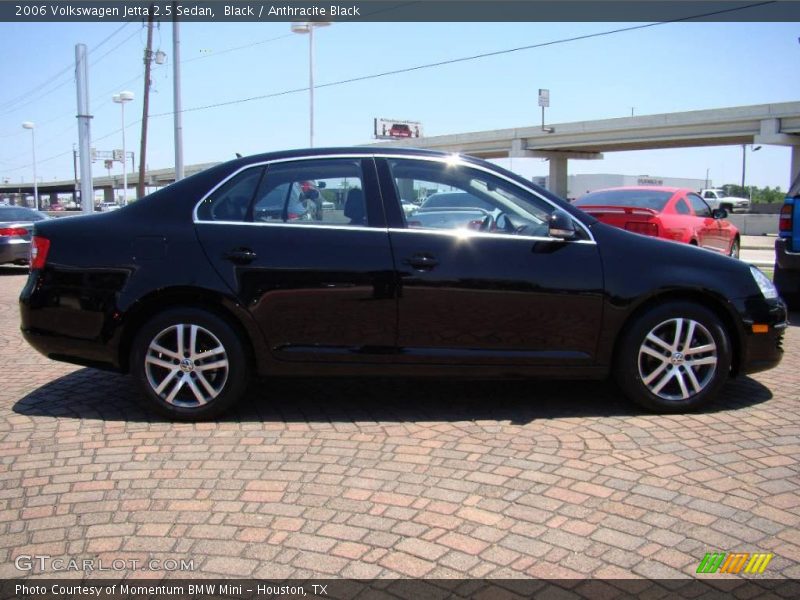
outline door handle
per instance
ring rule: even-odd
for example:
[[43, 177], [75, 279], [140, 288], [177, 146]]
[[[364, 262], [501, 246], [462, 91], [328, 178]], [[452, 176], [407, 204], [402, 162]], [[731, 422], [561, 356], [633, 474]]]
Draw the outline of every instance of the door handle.
[[423, 271], [432, 269], [439, 264], [439, 261], [429, 254], [416, 254], [404, 260], [403, 263], [408, 265], [417, 270]]
[[224, 254], [225, 259], [235, 263], [244, 264], [251, 262], [257, 258], [257, 254], [252, 250], [248, 248], [237, 248]]

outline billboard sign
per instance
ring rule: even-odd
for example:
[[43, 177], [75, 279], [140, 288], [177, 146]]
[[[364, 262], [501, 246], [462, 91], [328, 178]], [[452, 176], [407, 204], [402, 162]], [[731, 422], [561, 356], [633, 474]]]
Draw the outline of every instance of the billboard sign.
[[423, 137], [423, 130], [421, 122], [403, 120], [376, 118], [374, 120], [374, 137], [377, 139], [393, 139], [416, 138]]

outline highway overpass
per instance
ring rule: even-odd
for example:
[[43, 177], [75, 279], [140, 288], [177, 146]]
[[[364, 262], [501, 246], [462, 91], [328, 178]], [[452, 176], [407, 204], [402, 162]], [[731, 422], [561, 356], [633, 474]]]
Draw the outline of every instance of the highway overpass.
[[[485, 158], [517, 157], [546, 158], [550, 164], [550, 184], [552, 191], [564, 198], [567, 191], [568, 160], [573, 159], [601, 159], [606, 152], [692, 147], [752, 144], [791, 146], [792, 150], [790, 181], [800, 172], [800, 102], [788, 102], [577, 122], [548, 124], [553, 132], [543, 131], [541, 125], [380, 142], [372, 145], [376, 150], [385, 146], [406, 146], [469, 154]], [[159, 187], [174, 182], [174, 169], [161, 169], [147, 172], [147, 187]], [[94, 177], [94, 189], [103, 189], [108, 200], [113, 199], [113, 189], [122, 187], [122, 176]], [[56, 182], [45, 182], [39, 185], [40, 194], [72, 192], [76, 187], [73, 180]], [[0, 192], [32, 193], [32, 184], [0, 184]], [[217, 163], [186, 166], [186, 175], [201, 171]], [[129, 174], [129, 187], [134, 187], [139, 174]]]

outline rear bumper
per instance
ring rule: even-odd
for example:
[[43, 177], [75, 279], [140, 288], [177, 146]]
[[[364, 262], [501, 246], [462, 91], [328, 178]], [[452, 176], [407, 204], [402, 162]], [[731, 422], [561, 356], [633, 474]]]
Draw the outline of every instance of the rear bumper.
[[0, 264], [11, 263], [28, 262], [30, 250], [30, 241], [23, 239], [6, 239], [0, 243]]
[[789, 249], [789, 240], [786, 238], [777, 238], [775, 245], [776, 266], [780, 267], [781, 269], [793, 271], [800, 271], [800, 252], [791, 252]]

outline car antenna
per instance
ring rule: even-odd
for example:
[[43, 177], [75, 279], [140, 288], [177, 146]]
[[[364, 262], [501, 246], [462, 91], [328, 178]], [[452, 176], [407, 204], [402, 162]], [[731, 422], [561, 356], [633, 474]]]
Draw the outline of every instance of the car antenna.
[[237, 159], [238, 159], [242, 158], [242, 154], [237, 152], [235, 154]]

